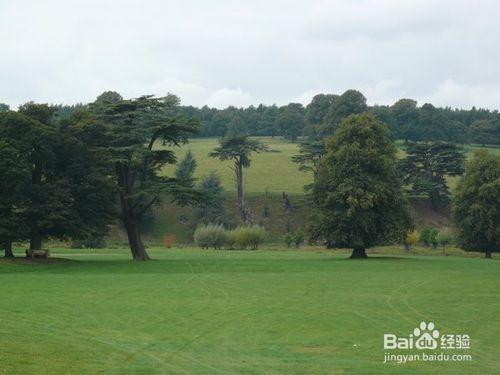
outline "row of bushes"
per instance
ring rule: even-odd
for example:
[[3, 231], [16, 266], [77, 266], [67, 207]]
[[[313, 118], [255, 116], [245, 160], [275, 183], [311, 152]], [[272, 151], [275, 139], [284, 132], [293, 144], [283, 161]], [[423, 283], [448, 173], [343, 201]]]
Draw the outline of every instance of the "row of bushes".
[[445, 228], [440, 231], [436, 228], [426, 227], [421, 232], [417, 231], [410, 232], [407, 236], [405, 241], [405, 245], [407, 250], [411, 250], [413, 245], [417, 244], [419, 242], [426, 246], [436, 248], [439, 244], [444, 248], [449, 245], [455, 242], [455, 237], [453, 232], [449, 228]]
[[298, 229], [295, 233], [289, 232], [287, 232], [283, 238], [284, 244], [285, 242], [286, 247], [290, 248], [292, 245], [296, 247], [297, 248], [301, 247], [300, 246], [304, 241], [304, 235], [302, 231]]
[[224, 247], [231, 249], [257, 249], [265, 240], [267, 233], [263, 227], [257, 225], [247, 226], [240, 226], [234, 229], [230, 230], [225, 229], [222, 225], [209, 224], [200, 226], [197, 228], [194, 234], [194, 240], [197, 246], [199, 246], [203, 249], [213, 248], [216, 249], [220, 249]]

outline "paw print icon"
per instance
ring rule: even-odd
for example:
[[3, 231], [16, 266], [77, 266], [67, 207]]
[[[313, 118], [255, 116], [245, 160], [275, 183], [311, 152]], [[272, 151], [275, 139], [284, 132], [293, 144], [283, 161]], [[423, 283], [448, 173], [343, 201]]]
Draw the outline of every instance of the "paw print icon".
[[437, 339], [439, 338], [440, 334], [438, 330], [435, 327], [434, 323], [432, 322], [427, 323], [422, 321], [418, 327], [414, 329], [413, 333], [416, 340], [415, 343], [415, 347], [418, 349], [435, 349], [438, 347], [438, 343]]

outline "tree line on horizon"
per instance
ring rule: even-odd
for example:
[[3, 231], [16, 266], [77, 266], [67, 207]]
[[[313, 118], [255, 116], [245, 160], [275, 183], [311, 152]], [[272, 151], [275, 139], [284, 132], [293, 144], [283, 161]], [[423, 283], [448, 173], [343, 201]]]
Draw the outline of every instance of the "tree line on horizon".
[[[365, 96], [357, 90], [348, 90], [341, 95], [331, 94], [317, 94], [306, 107], [298, 103], [292, 103], [282, 106], [261, 104], [244, 108], [230, 106], [224, 109], [211, 108], [207, 106], [199, 108], [192, 106], [179, 106], [178, 111], [189, 118], [196, 119], [199, 123], [199, 130], [195, 137], [228, 137], [238, 135], [261, 136], [281, 136], [295, 142], [299, 137], [316, 138], [331, 135], [346, 115], [366, 112], [374, 114], [378, 119], [388, 125], [391, 138], [409, 141], [443, 141], [464, 144], [470, 143], [500, 145], [500, 115], [498, 111], [473, 107], [469, 110], [437, 107], [428, 102], [419, 107], [415, 100], [403, 98], [391, 105], [368, 105]], [[85, 106], [82, 104], [71, 105], [55, 105], [57, 115], [61, 118], [68, 117], [74, 111]], [[0, 103], [0, 111], [10, 109], [7, 105]]]

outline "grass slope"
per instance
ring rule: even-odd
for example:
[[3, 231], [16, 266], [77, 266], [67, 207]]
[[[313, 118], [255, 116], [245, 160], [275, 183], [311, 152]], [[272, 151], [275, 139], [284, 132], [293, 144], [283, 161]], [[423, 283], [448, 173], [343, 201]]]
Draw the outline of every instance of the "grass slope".
[[[256, 193], [263, 194], [267, 188], [269, 192], [279, 193], [285, 192], [303, 194], [303, 186], [309, 183], [311, 179], [311, 175], [299, 171], [297, 165], [290, 160], [292, 156], [298, 154], [298, 145], [284, 140], [283, 138], [259, 137], [262, 142], [269, 146], [269, 151], [253, 155], [251, 167], [245, 170], [244, 180], [246, 192], [250, 194]], [[221, 177], [224, 188], [231, 192], [236, 192], [234, 173], [230, 168], [230, 162], [223, 162], [208, 156], [213, 149], [218, 146], [219, 142], [217, 138], [203, 138], [201, 139], [193, 139], [175, 152], [180, 161], [188, 149], [192, 151], [198, 164], [195, 177], [200, 178], [212, 171], [216, 171]], [[164, 173], [171, 174], [176, 167], [170, 166], [165, 168]]]
[[[312, 182], [312, 174], [298, 171], [298, 165], [290, 160], [292, 156], [298, 154], [298, 144], [286, 141], [280, 137], [256, 137], [269, 146], [270, 152], [253, 155], [251, 167], [245, 170], [245, 187], [247, 194], [254, 195], [264, 193], [267, 188], [270, 193], [281, 193], [285, 191], [291, 194], [299, 195], [303, 194], [303, 186]], [[236, 190], [233, 172], [229, 167], [230, 163], [211, 158], [207, 155], [218, 145], [218, 138], [199, 138], [190, 140], [188, 144], [174, 150], [180, 161], [188, 149], [192, 151], [198, 163], [195, 177], [200, 178], [212, 171], [216, 171], [221, 177], [224, 188], [232, 193]], [[475, 150], [484, 148], [477, 146], [465, 146], [464, 149], [468, 156]], [[175, 168], [174, 166], [169, 166], [164, 169], [164, 174], [172, 174]], [[500, 154], [500, 147], [486, 147], [491, 152]], [[402, 148], [403, 142], [396, 142], [397, 148]], [[400, 152], [401, 157], [405, 152]]]
[[[266, 374], [399, 373], [404, 370], [410, 373], [488, 374], [497, 372], [500, 365], [498, 339], [500, 332], [498, 289], [500, 262], [475, 258], [428, 256], [374, 257], [365, 261], [351, 261], [329, 251], [244, 251], [153, 250], [152, 255], [159, 260], [145, 263], [130, 262], [125, 249], [78, 252], [64, 249], [58, 255], [74, 260], [43, 264], [0, 261], [0, 271], [2, 299], [0, 307], [3, 322], [0, 326], [0, 372], [17, 374], [114, 373]], [[471, 336], [472, 363], [431, 363], [383, 364], [382, 334], [390, 332], [407, 336], [421, 320], [433, 321], [442, 332], [466, 333]]]

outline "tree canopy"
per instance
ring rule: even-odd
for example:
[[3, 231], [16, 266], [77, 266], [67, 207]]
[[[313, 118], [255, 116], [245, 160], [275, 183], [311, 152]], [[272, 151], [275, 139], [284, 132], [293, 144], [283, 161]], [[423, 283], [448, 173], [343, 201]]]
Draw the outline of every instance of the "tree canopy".
[[436, 210], [448, 204], [450, 200], [450, 195], [446, 178], [461, 175], [464, 169], [464, 163], [465, 157], [460, 147], [452, 143], [440, 142], [408, 142], [405, 152], [407, 156], [399, 162], [399, 170], [405, 185], [409, 187], [411, 194], [415, 195], [426, 194], [431, 201], [432, 205]]
[[464, 176], [457, 187], [453, 202], [453, 213], [459, 232], [459, 241], [461, 246], [467, 250], [484, 252], [487, 258], [491, 258], [492, 252], [500, 252], [500, 157], [484, 151], [480, 151], [475, 153], [472, 159], [467, 163]]
[[327, 155], [322, 159], [313, 188], [314, 201], [315, 205], [310, 229], [313, 238], [324, 240], [328, 247], [345, 248], [353, 248], [352, 258], [366, 257], [365, 249], [374, 246], [403, 240], [412, 225], [412, 220], [406, 199], [396, 172], [396, 150], [389, 136], [388, 128], [371, 114], [350, 115], [343, 121], [333, 137], [326, 142]]
[[167, 147], [178, 146], [187, 142], [189, 136], [193, 135], [197, 129], [197, 122], [180, 115], [178, 109], [179, 99], [172, 95], [159, 98], [148, 96], [126, 100], [118, 94], [105, 93], [107, 95], [101, 95], [92, 107], [97, 121], [105, 127], [106, 137], [106, 145], [110, 153], [115, 173], [114, 183], [119, 196], [121, 212], [120, 217], [128, 236], [129, 244], [134, 260], [148, 260], [149, 256], [142, 241], [141, 224], [145, 214], [155, 204], [160, 202], [162, 195], [169, 194], [175, 198], [182, 196], [184, 200], [187, 194], [192, 193], [195, 200], [194, 190], [172, 177], [163, 176], [158, 172], [167, 164], [173, 164], [177, 161], [174, 152]]

